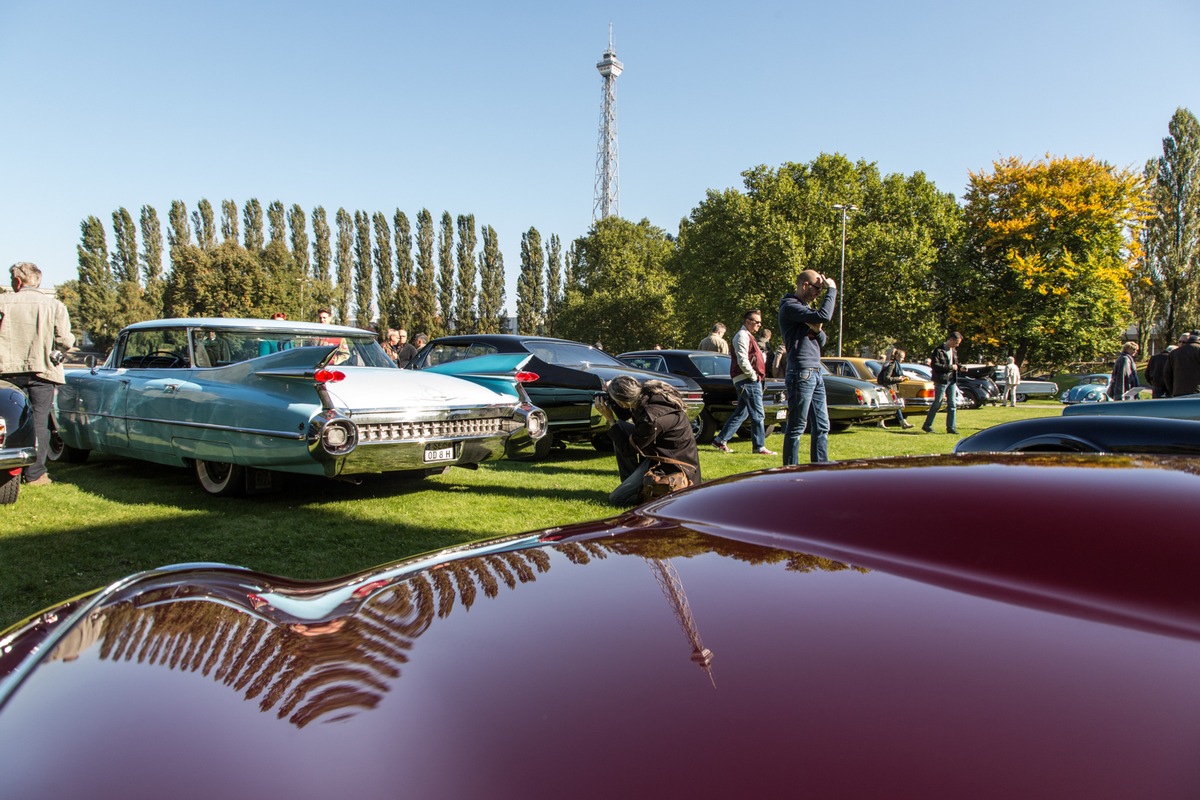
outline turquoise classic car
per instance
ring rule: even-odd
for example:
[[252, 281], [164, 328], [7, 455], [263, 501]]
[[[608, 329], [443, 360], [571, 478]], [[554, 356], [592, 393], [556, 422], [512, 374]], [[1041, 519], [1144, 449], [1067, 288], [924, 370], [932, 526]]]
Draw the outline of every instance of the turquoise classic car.
[[441, 472], [450, 466], [473, 467], [486, 460], [532, 451], [546, 430], [546, 414], [529, 402], [516, 375], [527, 356], [508, 356], [507, 375], [490, 374], [485, 379], [397, 369], [369, 331], [348, 327], [281, 321], [209, 318], [156, 320], [124, 328], [104, 364], [66, 372], [66, 384], [59, 389], [54, 414], [57, 437], [51, 457], [80, 462], [92, 451], [193, 468], [203, 489], [218, 496], [268, 489], [282, 472], [356, 479], [362, 475], [397, 472]]

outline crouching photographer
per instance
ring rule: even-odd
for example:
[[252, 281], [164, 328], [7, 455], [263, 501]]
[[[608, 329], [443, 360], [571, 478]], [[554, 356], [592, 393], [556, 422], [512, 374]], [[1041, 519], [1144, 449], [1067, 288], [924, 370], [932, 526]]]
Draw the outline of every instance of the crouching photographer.
[[[656, 379], [640, 383], [630, 376], [619, 376], [610, 382], [606, 395], [596, 396], [596, 409], [610, 422], [609, 434], [613, 441], [621, 483], [609, 496], [609, 503], [619, 506], [634, 505], [653, 496], [700, 483], [701, 479], [698, 451], [684, 401], [672, 386]], [[613, 406], [628, 409], [630, 421], [617, 419]]]

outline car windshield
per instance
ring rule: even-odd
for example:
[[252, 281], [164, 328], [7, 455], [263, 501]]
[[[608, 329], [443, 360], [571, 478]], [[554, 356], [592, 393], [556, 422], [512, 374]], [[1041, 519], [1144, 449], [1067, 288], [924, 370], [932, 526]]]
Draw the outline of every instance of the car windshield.
[[627, 366], [614, 357], [598, 349], [581, 343], [540, 340], [527, 340], [522, 343], [528, 351], [547, 363], [570, 367], [585, 368], [598, 365], [621, 367]]
[[722, 376], [730, 376], [731, 357], [728, 355], [712, 353], [697, 353], [689, 355], [689, 358], [703, 376], [717, 375]]
[[417, 365], [422, 368], [439, 365], [470, 358], [497, 353], [497, 348], [489, 344], [470, 342], [434, 342], [422, 351], [417, 360]]
[[113, 353], [113, 365], [123, 368], [149, 369], [218, 368], [248, 361], [275, 353], [310, 348], [313, 365], [365, 366], [387, 368], [396, 368], [374, 338], [366, 334], [358, 336], [318, 336], [309, 331], [225, 329], [207, 328], [190, 328], [141, 329], [128, 332]]

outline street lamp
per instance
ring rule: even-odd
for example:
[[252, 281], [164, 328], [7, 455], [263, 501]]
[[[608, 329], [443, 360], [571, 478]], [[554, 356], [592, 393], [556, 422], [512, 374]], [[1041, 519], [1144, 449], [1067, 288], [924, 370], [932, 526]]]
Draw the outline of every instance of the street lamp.
[[838, 308], [838, 356], [842, 357], [843, 325], [843, 313], [845, 301], [845, 255], [846, 233], [846, 221], [848, 212], [859, 210], [857, 206], [850, 204], [834, 204], [833, 208], [841, 211], [842, 223], [841, 266], [839, 285], [841, 296]]

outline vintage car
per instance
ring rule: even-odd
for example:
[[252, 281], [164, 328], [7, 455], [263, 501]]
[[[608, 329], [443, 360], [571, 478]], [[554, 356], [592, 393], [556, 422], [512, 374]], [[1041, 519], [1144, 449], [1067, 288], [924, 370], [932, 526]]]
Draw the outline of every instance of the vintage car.
[[[211, 563], [144, 572], [36, 615], [0, 634], [0, 768], [5, 796], [25, 800], [103, 798], [510, 798], [816, 797], [821, 798], [1194, 798], [1200, 793], [1195, 747], [1200, 731], [1200, 597], [1195, 590], [1200, 564], [1200, 477], [1196, 459], [1020, 453], [859, 461], [770, 469], [703, 484], [610, 519], [450, 548], [334, 580], [307, 583]], [[937, 514], [972, 525], [931, 525], [927, 514], [879, 514], [928, 496], [937, 486]], [[1001, 500], [1006, 513], [980, 515]]]
[[959, 441], [954, 448], [955, 453], [1031, 452], [1115, 453], [1129, 455], [1154, 454], [1200, 457], [1200, 421], [1180, 419], [1103, 415], [1075, 415], [1021, 420], [1001, 424], [979, 431]]
[[1106, 373], [1096, 373], [1084, 376], [1072, 387], [1061, 393], [1060, 398], [1061, 402], [1068, 405], [1083, 403], [1093, 403], [1106, 402], [1112, 400], [1107, 394], [1107, 388], [1110, 381], [1110, 375]]
[[[853, 357], [827, 356], [820, 359], [832, 375], [851, 378], [871, 383], [875, 383], [884, 364], [882, 360]], [[896, 393], [904, 402], [904, 408], [908, 412], [927, 410], [932, 403], [934, 395], [934, 385], [928, 377], [915, 377], [910, 374], [905, 374], [909, 379], [892, 387]]]
[[[710, 351], [688, 350], [645, 350], [622, 353], [616, 357], [627, 364], [639, 369], [688, 377], [696, 382], [703, 390], [704, 408], [693, 425], [699, 444], [709, 444], [734, 411], [738, 401], [730, 373], [731, 356]], [[786, 385], [783, 380], [767, 379], [764, 385], [763, 401], [766, 431], [769, 435], [777, 425], [786, 421], [787, 409]], [[739, 429], [742, 435], [749, 436], [749, 420]]]
[[[473, 467], [484, 461], [534, 448], [545, 431], [545, 415], [526, 399], [513, 376], [502, 387], [494, 375], [472, 381], [469, 375], [418, 374], [397, 369], [368, 330], [311, 323], [242, 319], [167, 319], [134, 324], [122, 331], [104, 364], [68, 372], [56, 398], [57, 457], [80, 462], [92, 451], [193, 468], [203, 489], [211, 494], [238, 494], [270, 488], [280, 473], [301, 473], [343, 479], [393, 472], [440, 472], [451, 466]], [[525, 359], [510, 356], [493, 366], [516, 370]]]
[[[1037, 398], [1041, 397], [1056, 398], [1060, 392], [1055, 382], [1047, 380], [1027, 380], [1022, 377], [1017, 387], [1016, 402], [1025, 402], [1031, 398]], [[996, 367], [993, 371], [992, 379], [1002, 397], [1006, 387], [1003, 367]]]
[[[902, 369], [903, 373], [911, 378], [929, 382], [932, 390], [933, 383], [932, 378], [932, 370], [928, 365], [908, 362], [902, 362]], [[968, 408], [972, 406], [972, 400], [965, 396], [965, 394], [960, 391], [956, 393], [956, 408]], [[926, 410], [932, 402], [931, 399], [924, 403]]]
[[1072, 405], [1063, 409], [1063, 416], [1085, 415], [1155, 417], [1189, 420], [1200, 420], [1200, 394], [1192, 394], [1178, 397], [1103, 403], [1105, 404]]
[[636, 369], [595, 347], [579, 342], [548, 337], [505, 334], [464, 334], [436, 338], [424, 345], [407, 369], [423, 370], [489, 354], [519, 354], [529, 359], [522, 368], [522, 385], [531, 402], [547, 414], [549, 425], [549, 433], [537, 446], [536, 457], [545, 457], [553, 444], [564, 445], [569, 442], [589, 442], [599, 450], [611, 450], [611, 441], [607, 433], [608, 423], [593, 406], [594, 397], [603, 392], [608, 382], [619, 375], [629, 375], [640, 381], [655, 379], [669, 383], [679, 390], [688, 406], [688, 416], [695, 424], [704, 406], [703, 392], [698, 384], [690, 378]]
[[0, 380], [0, 506], [15, 503], [19, 495], [24, 467], [34, 463], [36, 459], [36, 437], [33, 418], [27, 397], [22, 390], [8, 381]]

